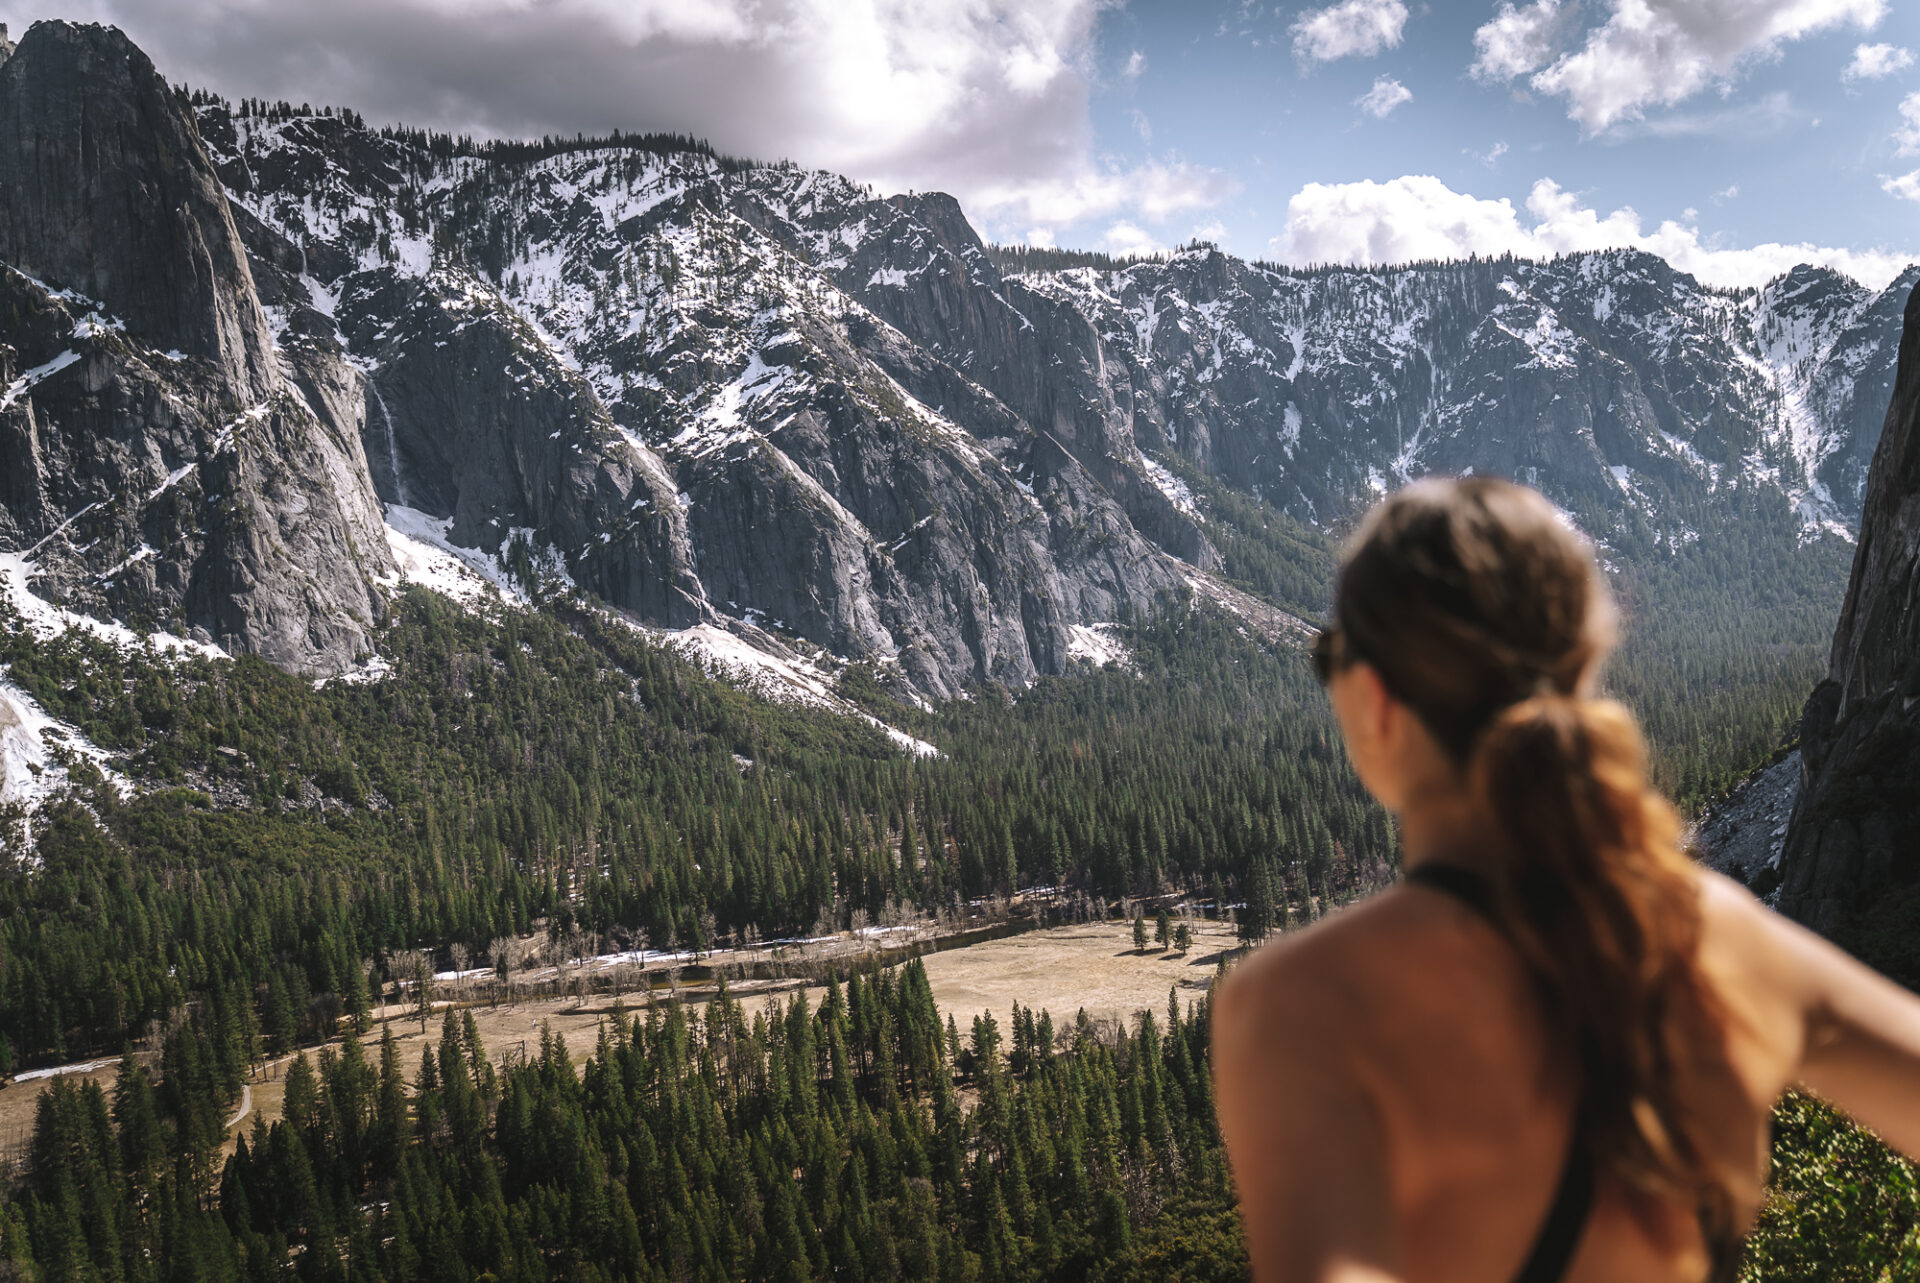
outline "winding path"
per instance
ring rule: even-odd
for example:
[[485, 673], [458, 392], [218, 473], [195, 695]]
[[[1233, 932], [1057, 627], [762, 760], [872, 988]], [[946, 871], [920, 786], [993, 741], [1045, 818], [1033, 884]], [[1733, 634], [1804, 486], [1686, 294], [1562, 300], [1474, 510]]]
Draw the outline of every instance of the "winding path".
[[238, 1111], [226, 1124], [226, 1130], [231, 1131], [245, 1119], [252, 1109], [251, 1084], [243, 1084], [243, 1094]]

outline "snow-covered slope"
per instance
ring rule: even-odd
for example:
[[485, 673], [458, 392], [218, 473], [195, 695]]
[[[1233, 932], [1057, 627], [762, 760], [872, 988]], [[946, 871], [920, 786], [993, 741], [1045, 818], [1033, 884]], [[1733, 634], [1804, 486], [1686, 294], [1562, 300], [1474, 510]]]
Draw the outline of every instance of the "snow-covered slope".
[[1107, 399], [1130, 407], [1133, 435], [1147, 451], [1175, 453], [1309, 520], [1331, 516], [1374, 489], [1431, 471], [1490, 471], [1534, 481], [1599, 525], [1633, 514], [1679, 537], [1688, 505], [1737, 485], [1766, 487], [1797, 508], [1808, 528], [1846, 532], [1856, 520], [1866, 464], [1885, 407], [1898, 337], [1898, 310], [1920, 274], [1913, 269], [1878, 294], [1825, 269], [1801, 268], [1759, 292], [1711, 291], [1647, 254], [1591, 253], [1541, 263], [1503, 260], [1390, 269], [1299, 272], [1245, 263], [1202, 247], [1162, 261], [1109, 270], [1080, 269], [1015, 277], [1009, 290], [1071, 309], [1095, 334], [1081, 376], [1118, 388]]

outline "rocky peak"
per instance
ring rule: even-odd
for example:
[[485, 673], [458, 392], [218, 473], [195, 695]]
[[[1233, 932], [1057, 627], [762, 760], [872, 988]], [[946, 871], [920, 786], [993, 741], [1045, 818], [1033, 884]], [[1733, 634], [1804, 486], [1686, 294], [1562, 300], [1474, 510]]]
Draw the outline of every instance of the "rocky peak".
[[1803, 779], [1782, 859], [1780, 908], [1822, 929], [1831, 929], [1890, 888], [1920, 883], [1920, 290], [1912, 290], [1906, 303], [1895, 386], [1866, 484], [1862, 521], [1851, 578], [1833, 644], [1829, 674], [1808, 701], [1801, 727]]
[[365, 382], [329, 333], [291, 334], [276, 348], [228, 202], [187, 106], [124, 35], [109, 27], [39, 22], [0, 68], [0, 317], [0, 478], [0, 590], [27, 619], [106, 622], [262, 656], [287, 669], [330, 676], [367, 657], [386, 604], [373, 583], [394, 570], [360, 441]]
[[0, 258], [56, 290], [69, 290], [95, 300], [147, 344], [216, 362], [242, 406], [264, 399], [278, 384], [269, 334], [220, 182], [201, 143], [192, 114], [144, 55], [116, 28], [59, 21], [36, 22], [0, 71]]

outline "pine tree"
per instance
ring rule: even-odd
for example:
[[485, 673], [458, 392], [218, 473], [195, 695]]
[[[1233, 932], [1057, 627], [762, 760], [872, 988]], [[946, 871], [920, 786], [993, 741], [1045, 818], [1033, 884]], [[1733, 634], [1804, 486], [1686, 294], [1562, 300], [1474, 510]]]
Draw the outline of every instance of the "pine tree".
[[1256, 854], [1253, 858], [1244, 886], [1244, 902], [1239, 912], [1238, 935], [1243, 942], [1250, 945], [1264, 941], [1272, 932], [1274, 925], [1274, 903], [1269, 872], [1265, 860]]

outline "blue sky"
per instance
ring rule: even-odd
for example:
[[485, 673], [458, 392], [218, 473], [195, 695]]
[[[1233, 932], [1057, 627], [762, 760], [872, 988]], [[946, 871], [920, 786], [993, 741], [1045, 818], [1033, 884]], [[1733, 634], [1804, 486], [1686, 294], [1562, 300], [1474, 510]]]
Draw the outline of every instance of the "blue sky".
[[[1534, 86], [1530, 77], [1475, 76], [1476, 32], [1497, 18], [1495, 4], [1408, 4], [1397, 42], [1323, 61], [1297, 49], [1293, 28], [1320, 6], [1135, 4], [1103, 13], [1094, 40], [1098, 73], [1090, 113], [1102, 160], [1121, 167], [1182, 162], [1231, 175], [1232, 195], [1160, 220], [1083, 220], [1038, 230], [1064, 244], [1170, 242], [1201, 231], [1241, 254], [1287, 256], [1288, 207], [1309, 184], [1343, 185], [1429, 175], [1457, 196], [1510, 201], [1522, 228], [1540, 222], [1525, 208], [1537, 182], [1551, 180], [1579, 211], [1633, 210], [1647, 235], [1667, 220], [1694, 231], [1705, 248], [1740, 249], [1775, 243], [1855, 250], [1920, 250], [1920, 204], [1899, 194], [1898, 177], [1920, 167], [1920, 155], [1900, 156], [1901, 102], [1920, 88], [1920, 65], [1901, 55], [1920, 53], [1920, 13], [1846, 4], [1798, 5], [1813, 29], [1795, 39], [1751, 40], [1749, 49], [1673, 103], [1651, 100], [1607, 122], [1576, 120], [1585, 103]], [[1590, 0], [1582, 12], [1561, 6], [1563, 47], [1578, 52], [1615, 8]], [[1379, 196], [1382, 209], [1411, 221], [1432, 203]], [[1763, 4], [1693, 7], [1743, 9], [1755, 36]], [[1361, 105], [1381, 82], [1383, 117]], [[1658, 68], [1673, 85], [1685, 75]]]
[[1202, 0], [51, 0], [34, 6], [0, 0], [16, 38], [34, 17], [114, 21], [145, 47], [169, 78], [227, 94], [352, 105], [369, 118], [490, 135], [661, 130], [695, 133], [734, 155], [796, 159], [893, 190], [950, 190], [991, 238], [1127, 251], [1155, 251], [1201, 235], [1247, 257], [1344, 262], [1640, 245], [1717, 284], [1756, 284], [1802, 260], [1830, 263], [1878, 285], [1920, 251], [1920, 3], [1876, 0]]

